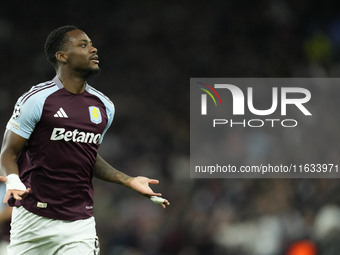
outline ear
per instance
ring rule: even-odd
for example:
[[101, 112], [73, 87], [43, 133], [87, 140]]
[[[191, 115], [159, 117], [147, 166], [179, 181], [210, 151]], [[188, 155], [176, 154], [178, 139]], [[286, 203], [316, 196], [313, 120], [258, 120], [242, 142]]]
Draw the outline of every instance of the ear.
[[58, 61], [65, 63], [67, 62], [67, 57], [66, 52], [62, 51], [59, 51], [55, 53], [55, 56]]

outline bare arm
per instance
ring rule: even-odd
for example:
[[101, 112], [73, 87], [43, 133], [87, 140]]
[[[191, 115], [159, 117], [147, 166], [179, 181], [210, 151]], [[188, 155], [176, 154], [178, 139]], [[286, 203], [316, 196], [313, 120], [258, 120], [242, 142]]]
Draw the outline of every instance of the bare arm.
[[12, 211], [12, 207], [7, 206], [1, 211], [0, 212], [0, 225], [5, 222], [9, 220], [10, 218], [11, 220]]
[[0, 159], [0, 166], [2, 171], [7, 175], [11, 174], [13, 173], [18, 174], [18, 166], [16, 162], [16, 160], [18, 156], [24, 147], [26, 143], [27, 140], [7, 129], [6, 130], [4, 136], [1, 152]]
[[[145, 177], [140, 176], [136, 177], [132, 177], [125, 174], [114, 168], [98, 155], [97, 156], [97, 160], [94, 167], [94, 176], [99, 179], [110, 182], [115, 183], [121, 184], [132, 189], [149, 198], [152, 196], [161, 196], [161, 193], [154, 193], [152, 189], [149, 186], [149, 184], [158, 184], [159, 182], [158, 180], [152, 179]], [[167, 199], [161, 205], [164, 209], [165, 206], [170, 204]]]
[[[0, 159], [0, 168], [1, 170], [0, 181], [6, 182], [8, 178], [2, 175], [7, 175], [14, 174], [19, 175], [18, 165], [16, 161], [18, 156], [24, 147], [27, 140], [11, 131], [6, 129], [1, 150]], [[8, 189], [4, 199], [4, 203], [6, 203], [11, 194], [16, 200], [22, 200], [22, 196], [28, 193], [30, 189], [22, 190], [12, 189]]]
[[94, 169], [94, 176], [99, 179], [109, 182], [120, 184], [122, 184], [126, 186], [128, 186], [128, 184], [133, 178], [121, 172], [114, 168], [109, 164], [101, 157], [98, 154]]

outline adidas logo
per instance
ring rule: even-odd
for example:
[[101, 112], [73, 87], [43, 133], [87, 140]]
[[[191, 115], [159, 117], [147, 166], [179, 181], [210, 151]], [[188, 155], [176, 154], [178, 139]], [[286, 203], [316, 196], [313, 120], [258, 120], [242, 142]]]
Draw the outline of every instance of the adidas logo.
[[54, 114], [54, 117], [68, 118], [68, 116], [63, 109], [64, 108], [60, 108], [57, 112], [58, 113]]

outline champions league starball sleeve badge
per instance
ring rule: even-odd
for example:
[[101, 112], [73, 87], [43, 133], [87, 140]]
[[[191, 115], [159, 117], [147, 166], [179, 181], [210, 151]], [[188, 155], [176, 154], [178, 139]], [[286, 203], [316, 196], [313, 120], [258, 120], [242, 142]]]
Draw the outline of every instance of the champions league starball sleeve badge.
[[12, 118], [15, 120], [19, 118], [21, 114], [21, 106], [20, 104], [16, 104], [16, 105], [13, 112]]

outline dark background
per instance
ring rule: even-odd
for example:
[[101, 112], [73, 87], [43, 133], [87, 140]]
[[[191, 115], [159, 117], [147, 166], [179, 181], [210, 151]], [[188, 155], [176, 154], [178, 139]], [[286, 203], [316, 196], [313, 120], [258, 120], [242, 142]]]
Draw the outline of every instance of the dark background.
[[[172, 203], [165, 211], [143, 197], [124, 187], [95, 180], [95, 213], [102, 254], [128, 255], [185, 254], [195, 255], [212, 254], [273, 255], [294, 254], [286, 250], [293, 242], [306, 239], [317, 245], [318, 254], [338, 254], [340, 221], [339, 196], [340, 187], [338, 179], [225, 179], [197, 180], [189, 178], [189, 77], [340, 77], [340, 15], [337, 1], [280, 0], [244, 1], [151, 1], [79, 1], [8, 1], [0, 4], [0, 103], [1, 125], [4, 130], [17, 98], [36, 84], [54, 78], [55, 72], [44, 56], [43, 45], [48, 34], [57, 27], [68, 24], [77, 26], [88, 34], [98, 51], [102, 73], [99, 77], [90, 79], [89, 83], [110, 97], [116, 108], [115, 119], [100, 149], [101, 155], [114, 166], [130, 175], [141, 175], [159, 179], [161, 183], [153, 189], [160, 192]], [[310, 144], [302, 145], [307, 152], [320, 146], [338, 160], [340, 154], [334, 149], [339, 140], [338, 129], [340, 124], [332, 120], [332, 114], [338, 114], [337, 110], [325, 101], [324, 112], [329, 111], [324, 126], [331, 135], [325, 140], [316, 139], [317, 134], [306, 131], [310, 136]], [[242, 133], [231, 135], [227, 145], [231, 157], [242, 158], [245, 140]], [[278, 152], [282, 159], [291, 154], [283, 149]], [[254, 136], [253, 146], [262, 138]], [[330, 92], [329, 97], [339, 97]]]

